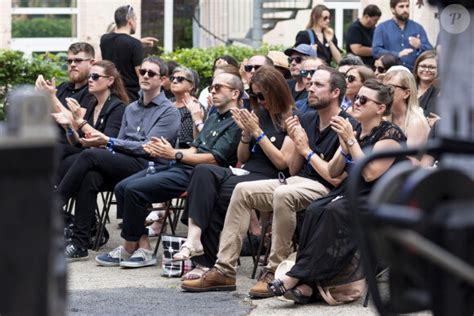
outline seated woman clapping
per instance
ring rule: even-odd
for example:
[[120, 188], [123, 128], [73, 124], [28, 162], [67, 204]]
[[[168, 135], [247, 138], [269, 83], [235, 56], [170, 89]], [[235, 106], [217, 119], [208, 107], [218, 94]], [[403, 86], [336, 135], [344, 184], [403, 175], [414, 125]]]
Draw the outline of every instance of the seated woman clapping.
[[187, 189], [188, 195], [186, 209], [189, 219], [188, 237], [180, 252], [174, 255], [174, 260], [183, 260], [191, 258], [199, 267], [185, 276], [186, 279], [197, 278], [209, 267], [213, 266], [216, 260], [219, 242], [219, 236], [223, 226], [228, 205], [233, 191], [236, 185], [241, 182], [265, 179], [278, 178], [278, 173], [287, 170], [287, 163], [285, 158], [293, 149], [293, 144], [287, 135], [284, 123], [285, 119], [291, 115], [294, 104], [291, 94], [284, 78], [280, 72], [271, 67], [261, 67], [255, 74], [250, 82], [250, 86], [252, 90], [251, 102], [255, 110], [251, 113], [246, 109], [232, 109], [233, 118], [242, 131], [241, 140], [238, 147], [238, 158], [242, 165], [241, 169], [225, 168], [213, 165], [198, 165], [194, 170]]
[[[347, 180], [340, 186], [329, 193], [326, 197], [316, 200], [307, 208], [299, 240], [299, 246], [295, 264], [285, 276], [270, 283], [268, 288], [276, 295], [283, 295], [288, 298], [299, 303], [305, 303], [309, 302], [314, 290], [319, 286], [336, 285], [330, 282], [337, 276], [339, 285], [355, 281], [363, 277], [360, 273], [356, 273], [359, 263], [355, 238], [352, 233], [353, 226], [352, 217], [346, 194]], [[332, 117], [331, 128], [338, 133], [340, 145], [339, 150], [331, 160], [329, 164], [329, 172], [332, 177], [336, 177], [350, 170], [350, 166], [356, 161], [360, 160], [370, 151], [374, 152], [401, 148], [407, 139], [399, 127], [390, 122], [383, 120], [383, 116], [390, 112], [392, 101], [391, 88], [373, 80], [369, 80], [364, 83], [355, 99], [353, 107], [353, 115], [360, 123], [355, 132], [349, 122], [338, 116]], [[364, 169], [362, 175], [364, 184], [358, 193], [359, 203], [362, 209], [367, 209], [368, 194], [375, 181], [381, 177], [389, 168], [397, 162], [395, 159], [385, 159], [372, 162]], [[353, 267], [354, 271], [345, 275], [340, 272], [347, 272], [348, 266]]]
[[92, 104], [85, 109], [73, 98], [67, 98], [67, 104], [70, 110], [63, 107], [61, 112], [52, 114], [58, 124], [62, 125], [65, 130], [70, 146], [64, 150], [64, 154], [61, 159], [58, 171], [58, 184], [83, 149], [93, 146], [86, 139], [91, 135], [100, 132], [112, 137], [116, 137], [120, 129], [123, 115], [128, 98], [123, 82], [114, 64], [106, 60], [95, 63], [92, 67], [88, 79], [88, 83], [89, 91], [94, 97]]

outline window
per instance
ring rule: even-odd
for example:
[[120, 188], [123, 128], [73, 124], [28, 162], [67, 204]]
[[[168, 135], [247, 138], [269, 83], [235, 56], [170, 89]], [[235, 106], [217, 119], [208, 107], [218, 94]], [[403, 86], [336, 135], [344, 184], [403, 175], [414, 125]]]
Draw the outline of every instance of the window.
[[330, 1], [326, 0], [324, 4], [330, 9], [331, 15], [331, 27], [333, 28], [338, 41], [338, 46], [345, 49], [345, 36], [347, 31], [350, 24], [357, 19], [360, 6], [359, 1], [349, 1], [345, 2], [339, 1]]
[[63, 51], [72, 43], [77, 41], [78, 33], [78, 0], [12, 0], [12, 49], [20, 50], [30, 55], [34, 52], [43, 51]]

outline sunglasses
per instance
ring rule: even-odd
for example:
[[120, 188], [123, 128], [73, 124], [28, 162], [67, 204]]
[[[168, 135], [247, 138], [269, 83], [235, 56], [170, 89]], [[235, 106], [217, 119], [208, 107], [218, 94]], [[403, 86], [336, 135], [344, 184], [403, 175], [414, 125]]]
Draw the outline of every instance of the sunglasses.
[[261, 66], [262, 65], [245, 65], [244, 68], [245, 72], [246, 72], [250, 73], [252, 70], [253, 68], [256, 72]]
[[309, 76], [313, 76], [316, 70], [317, 69], [313, 69], [309, 70], [301, 70], [300, 72], [300, 76], [304, 78], [308, 77]]
[[331, 19], [331, 17], [330, 16], [326, 16], [322, 18], [324, 19], [322, 20], [327, 21]]
[[72, 58], [74, 59], [67, 59], [66, 62], [69, 66], [70, 65], [74, 62], [75, 64], [79, 64], [83, 62], [84, 61], [88, 61], [92, 59], [88, 58], [90, 59], [76, 58]]
[[252, 98], [257, 99], [261, 101], [265, 101], [265, 97], [261, 92], [257, 93], [250, 92], [249, 95]]
[[90, 73], [87, 78], [90, 79], [94, 80], [92, 81], [96, 81], [99, 80], [102, 76], [103, 78], [107, 78], [110, 76], [100, 75], [96, 73]]
[[238, 90], [228, 85], [222, 84], [217, 83], [217, 84], [212, 85], [208, 87], [208, 89], [209, 92], [212, 92], [213, 88], [216, 92], [217, 93], [219, 92], [221, 88], [225, 87], [232, 90]]
[[409, 88], [400, 85], [392, 84], [385, 84], [392, 87], [393, 88], [399, 88], [403, 90], [407, 90]]
[[178, 81], [176, 82], [180, 83], [184, 81], [188, 81], [189, 83], [193, 83], [193, 81], [185, 77], [181, 76], [171, 76], [170, 79], [170, 81]]
[[295, 63], [299, 64], [305, 59], [301, 56], [296, 56], [294, 57], [290, 57], [289, 56], [288, 61], [290, 64], [294, 61], [295, 61]]
[[146, 76], [144, 75], [148, 74], [148, 77], [151, 78], [155, 77], [155, 76], [159, 75], [159, 74], [151, 70], [147, 69], [139, 69], [139, 74], [142, 76]]
[[374, 66], [373, 69], [375, 73], [377, 71], [379, 73], [385, 73], [386, 69], [382, 67], [380, 67]]
[[346, 79], [348, 83], [351, 83], [357, 80], [357, 78], [353, 75], [350, 75], [346, 76]]
[[369, 101], [371, 101], [379, 105], [383, 104], [379, 102], [369, 98], [367, 96], [361, 95], [356, 95], [354, 101], [356, 102], [358, 101], [360, 105], [364, 105]]

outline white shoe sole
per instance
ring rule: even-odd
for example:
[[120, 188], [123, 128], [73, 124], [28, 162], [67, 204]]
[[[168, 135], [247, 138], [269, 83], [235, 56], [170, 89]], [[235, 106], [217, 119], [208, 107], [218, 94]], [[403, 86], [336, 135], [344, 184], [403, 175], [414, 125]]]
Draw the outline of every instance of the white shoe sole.
[[139, 268], [149, 266], [153, 266], [157, 264], [157, 259], [155, 258], [152, 259], [147, 261], [138, 262], [124, 261], [123, 260], [120, 264], [120, 267], [123, 268]]
[[69, 263], [77, 261], [85, 261], [89, 259], [89, 255], [88, 255], [84, 257], [74, 258], [66, 258], [66, 262]]

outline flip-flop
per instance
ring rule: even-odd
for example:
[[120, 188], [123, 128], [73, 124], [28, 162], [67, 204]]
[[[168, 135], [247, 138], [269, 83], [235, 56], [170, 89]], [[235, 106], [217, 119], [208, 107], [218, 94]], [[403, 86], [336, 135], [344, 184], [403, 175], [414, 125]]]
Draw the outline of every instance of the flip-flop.
[[281, 296], [283, 295], [288, 291], [285, 287], [283, 281], [279, 279], [275, 279], [267, 284], [267, 287], [270, 292], [271, 292], [276, 296]]
[[[187, 244], [183, 244], [180, 249], [180, 251], [173, 256], [172, 262], [175, 262], [188, 260], [194, 257], [200, 256], [204, 254], [204, 250], [196, 251], [193, 246]], [[187, 256], [182, 253], [182, 251], [184, 248], [188, 249], [189, 253], [189, 255]]]
[[181, 277], [182, 282], [183, 281], [188, 280], [195, 280], [200, 278], [205, 272], [209, 270], [209, 268], [202, 266], [198, 266]]
[[283, 296], [288, 299], [295, 302], [295, 304], [307, 304], [311, 301], [312, 295], [306, 296], [307, 295], [303, 295], [302, 291], [298, 288], [294, 288], [286, 292]]

